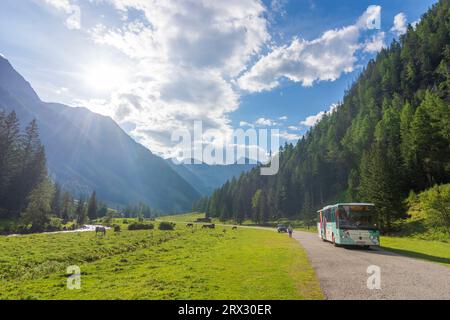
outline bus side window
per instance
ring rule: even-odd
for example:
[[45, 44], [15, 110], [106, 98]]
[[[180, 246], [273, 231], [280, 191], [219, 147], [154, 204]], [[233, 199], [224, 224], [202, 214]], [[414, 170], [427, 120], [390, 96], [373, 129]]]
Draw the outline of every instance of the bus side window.
[[333, 222], [333, 216], [331, 212], [331, 209], [327, 209], [327, 222]]

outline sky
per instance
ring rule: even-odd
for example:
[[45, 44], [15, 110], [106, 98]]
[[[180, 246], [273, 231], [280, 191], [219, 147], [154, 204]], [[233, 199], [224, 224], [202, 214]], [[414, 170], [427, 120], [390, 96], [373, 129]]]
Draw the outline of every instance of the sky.
[[[207, 0], [2, 0], [0, 6], [0, 51], [30, 83], [44, 101], [65, 103], [70, 106], [82, 106], [112, 118], [131, 136], [155, 153], [165, 157], [179, 156], [181, 147], [172, 137], [174, 132], [186, 130], [193, 134], [194, 123], [201, 120], [204, 138], [211, 144], [220, 145], [238, 129], [277, 129], [280, 143], [296, 141], [326, 113], [336, 110], [346, 90], [369, 61], [384, 47], [404, 33], [408, 24], [414, 25], [436, 0], [389, 0], [383, 1], [347, 0], [229, 0], [225, 1]], [[254, 147], [266, 155], [269, 148], [260, 144]]]

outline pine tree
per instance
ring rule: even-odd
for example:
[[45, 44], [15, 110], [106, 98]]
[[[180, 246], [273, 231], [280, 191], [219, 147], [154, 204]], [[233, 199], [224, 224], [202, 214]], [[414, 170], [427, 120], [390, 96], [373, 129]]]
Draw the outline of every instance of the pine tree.
[[37, 123], [35, 119], [30, 122], [30, 123], [25, 130], [25, 134], [22, 139], [22, 152], [19, 171], [17, 177], [15, 177], [15, 184], [12, 189], [12, 195], [9, 196], [13, 199], [13, 205], [19, 212], [26, 206], [27, 200], [27, 196], [31, 190], [43, 180], [47, 175], [45, 163], [45, 152], [43, 147], [40, 142]]
[[28, 205], [26, 209], [22, 215], [24, 222], [32, 225], [32, 230], [37, 231], [43, 230], [44, 226], [49, 221], [49, 217], [51, 213], [51, 204], [53, 197], [54, 189], [52, 184], [49, 178], [46, 178], [42, 181], [33, 189], [28, 198]]
[[77, 223], [79, 224], [83, 224], [87, 222], [87, 214], [83, 197], [81, 196], [80, 196], [77, 204], [76, 211]]
[[52, 213], [57, 216], [61, 218], [62, 218], [61, 206], [62, 204], [62, 192], [61, 187], [59, 183], [55, 183], [54, 190], [54, 194], [51, 205]]
[[15, 112], [11, 112], [7, 117], [4, 112], [0, 112], [0, 208], [5, 206], [5, 196], [6, 189], [11, 185], [11, 178], [15, 176], [17, 173], [18, 168], [17, 163], [20, 156], [20, 147], [19, 143], [20, 133], [19, 122], [16, 116]]
[[450, 148], [449, 144], [450, 138], [450, 107], [430, 92], [427, 91], [423, 100], [416, 110], [413, 119], [411, 126], [411, 131], [414, 159], [417, 163], [420, 176], [419, 185], [419, 189], [423, 189], [431, 186], [436, 183], [445, 182], [448, 178], [448, 173], [446, 168], [450, 160]]
[[[94, 190], [93, 192], [90, 198], [89, 198], [87, 210], [87, 214], [90, 220], [93, 220], [97, 218], [97, 210], [98, 210], [96, 197], [96, 193]], [[140, 209], [139, 211], [141, 211]]]
[[363, 202], [373, 202], [376, 206], [379, 216], [380, 227], [384, 230], [390, 230], [392, 221], [397, 217], [400, 217], [404, 211], [402, 203], [399, 199], [402, 199], [398, 181], [392, 171], [394, 169], [389, 166], [385, 159], [385, 152], [381, 146], [375, 144], [370, 151], [365, 153], [361, 161], [361, 182], [359, 190], [360, 198]]
[[62, 213], [61, 217], [65, 223], [66, 222], [69, 220], [69, 219], [72, 213], [73, 199], [69, 192], [65, 191], [62, 197]]
[[259, 189], [254, 193], [254, 195], [252, 198], [252, 205], [253, 213], [252, 220], [256, 222], [257, 223], [261, 222], [261, 203], [262, 191], [263, 190]]

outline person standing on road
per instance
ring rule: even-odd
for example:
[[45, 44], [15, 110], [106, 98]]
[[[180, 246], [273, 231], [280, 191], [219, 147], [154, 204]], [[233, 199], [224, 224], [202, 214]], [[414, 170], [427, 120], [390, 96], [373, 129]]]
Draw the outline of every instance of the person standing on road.
[[291, 225], [289, 225], [288, 229], [289, 237], [293, 238], [292, 237], [293, 229]]

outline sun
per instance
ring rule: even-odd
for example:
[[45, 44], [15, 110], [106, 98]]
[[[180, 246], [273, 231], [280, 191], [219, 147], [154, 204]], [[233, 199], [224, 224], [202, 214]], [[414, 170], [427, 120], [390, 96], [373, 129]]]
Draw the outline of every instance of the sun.
[[84, 81], [87, 86], [92, 90], [99, 92], [106, 92], [111, 91], [119, 87], [127, 81], [127, 74], [124, 68], [122, 68], [119, 66], [107, 63], [100, 63], [98, 64], [94, 64], [87, 68], [84, 74]]

